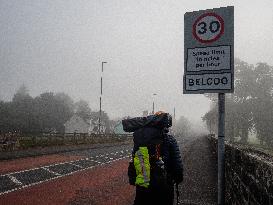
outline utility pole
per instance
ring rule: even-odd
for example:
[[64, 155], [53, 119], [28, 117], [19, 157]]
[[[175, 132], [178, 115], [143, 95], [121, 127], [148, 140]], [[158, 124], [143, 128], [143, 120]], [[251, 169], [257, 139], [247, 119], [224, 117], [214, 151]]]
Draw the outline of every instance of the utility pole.
[[100, 88], [101, 92], [100, 93], [100, 100], [99, 104], [100, 108], [99, 115], [99, 125], [98, 132], [100, 135], [101, 131], [101, 124], [102, 110], [102, 97], [103, 91], [102, 87], [103, 83], [102, 85], [103, 82], [102, 80], [103, 70], [103, 65], [107, 63], [108, 62], [102, 62], [101, 78], [100, 85], [101, 85]]
[[176, 110], [174, 106], [173, 113], [172, 126], [171, 131], [173, 135], [177, 134], [175, 133], [176, 127]]

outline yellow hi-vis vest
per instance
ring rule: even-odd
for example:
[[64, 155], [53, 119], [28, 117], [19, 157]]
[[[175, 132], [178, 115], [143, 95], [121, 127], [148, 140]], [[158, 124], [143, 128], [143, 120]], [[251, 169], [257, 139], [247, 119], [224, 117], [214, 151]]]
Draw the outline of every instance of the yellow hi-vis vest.
[[134, 164], [136, 172], [136, 178], [135, 185], [138, 185], [143, 187], [148, 188], [150, 183], [150, 166], [148, 148], [146, 147], [139, 147], [138, 151], [135, 153], [134, 160]]

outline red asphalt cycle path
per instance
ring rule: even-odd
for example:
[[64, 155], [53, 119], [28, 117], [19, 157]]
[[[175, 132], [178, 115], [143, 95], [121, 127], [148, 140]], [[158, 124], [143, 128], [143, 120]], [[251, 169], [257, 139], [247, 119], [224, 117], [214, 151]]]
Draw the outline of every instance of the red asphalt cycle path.
[[111, 163], [98, 166], [63, 177], [19, 190], [0, 196], [0, 204], [11, 205], [38, 205], [74, 205], [78, 204], [85, 205], [83, 204], [102, 205], [128, 205], [133, 203], [134, 193], [134, 187], [128, 184], [127, 170], [128, 164], [128, 159], [122, 159], [124, 160], [116, 161]]

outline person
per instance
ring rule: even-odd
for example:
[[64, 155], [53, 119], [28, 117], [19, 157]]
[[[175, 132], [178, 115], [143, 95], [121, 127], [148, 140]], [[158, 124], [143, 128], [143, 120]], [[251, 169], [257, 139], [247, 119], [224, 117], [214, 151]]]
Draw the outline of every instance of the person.
[[[179, 147], [176, 140], [173, 135], [169, 134], [169, 128], [162, 128], [162, 129], [151, 127], [144, 127], [139, 130], [135, 132], [135, 138], [143, 136], [158, 135], [163, 132], [163, 141], [161, 150], [162, 160], [164, 164], [167, 174], [167, 185], [164, 189], [164, 191], [160, 190], [159, 187], [144, 187], [136, 185], [136, 193], [134, 203], [134, 205], [173, 205], [174, 199], [174, 184], [180, 184], [183, 180], [183, 167], [182, 160], [180, 152]], [[154, 114], [159, 115], [165, 112], [161, 111]], [[136, 150], [138, 148], [134, 145], [133, 154]]]

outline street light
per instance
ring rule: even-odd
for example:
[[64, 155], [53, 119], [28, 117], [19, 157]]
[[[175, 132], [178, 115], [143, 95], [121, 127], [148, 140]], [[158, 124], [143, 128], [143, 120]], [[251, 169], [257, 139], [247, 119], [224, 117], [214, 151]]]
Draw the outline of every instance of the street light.
[[102, 92], [103, 94], [102, 85], [102, 81], [103, 83], [102, 79], [103, 69], [103, 65], [107, 63], [108, 62], [102, 62], [101, 78], [101, 87], [100, 91], [101, 89], [100, 96], [100, 104], [99, 119], [99, 126], [98, 131], [100, 135], [101, 131], [101, 121], [102, 107]]
[[[152, 114], [154, 114], [155, 105], [154, 101], [154, 97], [153, 98], [153, 102], [152, 106], [153, 110], [152, 108]], [[155, 96], [158, 94], [154, 93], [153, 96]]]
[[173, 118], [175, 122], [176, 113], [176, 110], [174, 106], [173, 114]]

